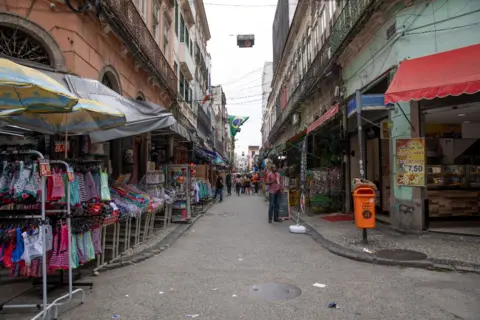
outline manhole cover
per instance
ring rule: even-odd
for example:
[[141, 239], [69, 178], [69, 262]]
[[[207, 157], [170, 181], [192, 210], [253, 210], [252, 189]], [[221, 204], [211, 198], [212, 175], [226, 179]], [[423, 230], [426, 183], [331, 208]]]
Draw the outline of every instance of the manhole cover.
[[269, 300], [288, 300], [293, 299], [297, 297], [301, 294], [301, 289], [293, 285], [288, 284], [274, 283], [265, 283], [263, 284], [253, 285], [248, 288], [249, 295], [253, 297], [258, 299]]
[[423, 253], [415, 251], [402, 249], [389, 249], [385, 250], [381, 250], [376, 253], [378, 257], [387, 259], [404, 261], [423, 260], [427, 258], [427, 257], [428, 256]]

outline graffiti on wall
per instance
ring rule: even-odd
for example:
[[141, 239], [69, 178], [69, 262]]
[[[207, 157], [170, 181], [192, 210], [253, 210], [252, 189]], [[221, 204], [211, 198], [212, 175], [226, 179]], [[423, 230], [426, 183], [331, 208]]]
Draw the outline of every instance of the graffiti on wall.
[[407, 231], [421, 231], [423, 227], [423, 212], [422, 201], [418, 199], [412, 200], [407, 200], [394, 198], [393, 211], [397, 213], [396, 218], [394, 223], [396, 228]]

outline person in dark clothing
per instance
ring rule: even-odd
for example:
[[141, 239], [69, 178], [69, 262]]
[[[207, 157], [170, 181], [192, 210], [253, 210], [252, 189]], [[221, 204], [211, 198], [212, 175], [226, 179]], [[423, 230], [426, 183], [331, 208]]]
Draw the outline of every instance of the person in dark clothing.
[[227, 193], [230, 197], [231, 194], [232, 182], [232, 176], [231, 172], [228, 172], [226, 176], [226, 181]]
[[219, 202], [223, 202], [223, 191], [224, 183], [223, 179], [219, 174], [217, 171], [216, 189], [215, 194], [215, 199], [219, 198]]

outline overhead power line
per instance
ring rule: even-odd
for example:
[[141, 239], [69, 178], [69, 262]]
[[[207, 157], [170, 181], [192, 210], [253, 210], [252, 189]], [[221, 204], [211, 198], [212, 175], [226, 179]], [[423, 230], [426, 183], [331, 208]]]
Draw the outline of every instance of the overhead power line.
[[253, 5], [247, 4], [231, 4], [213, 3], [204, 3], [204, 5], [208, 6], [212, 6], [231, 7], [247, 7], [245, 8], [252, 7], [275, 7], [278, 5], [274, 4], [265, 4], [261, 5], [257, 4], [258, 5], [252, 4]]

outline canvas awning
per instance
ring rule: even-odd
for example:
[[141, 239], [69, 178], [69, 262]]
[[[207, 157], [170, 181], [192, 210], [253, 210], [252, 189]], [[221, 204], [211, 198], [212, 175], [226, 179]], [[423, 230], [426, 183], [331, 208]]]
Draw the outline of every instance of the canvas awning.
[[122, 96], [95, 80], [77, 77], [72, 75], [66, 75], [65, 78], [71, 90], [80, 97], [89, 99], [103, 103], [110, 106], [116, 110], [125, 114], [127, 121], [126, 125], [118, 128], [91, 133], [90, 136], [92, 143], [102, 142], [120, 138], [128, 137], [169, 127], [177, 123], [173, 115], [162, 106], [146, 101], [139, 101], [126, 98]]
[[480, 65], [479, 61], [480, 53], [480, 44], [470, 46], [461, 48], [405, 61], [401, 63], [396, 74], [385, 95], [384, 104], [401, 102], [416, 101], [426, 99], [443, 98], [449, 96], [456, 96], [464, 94], [473, 94], [480, 91]]

